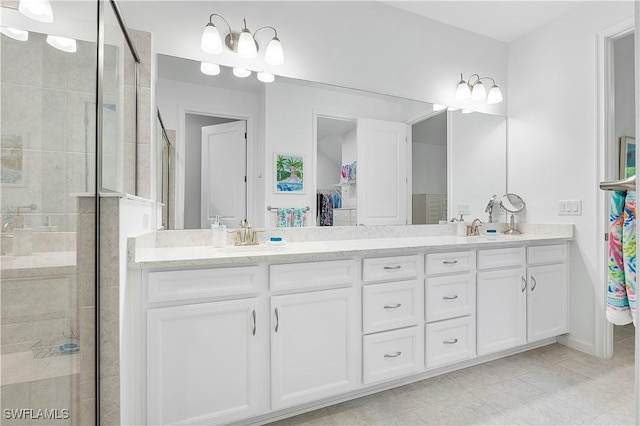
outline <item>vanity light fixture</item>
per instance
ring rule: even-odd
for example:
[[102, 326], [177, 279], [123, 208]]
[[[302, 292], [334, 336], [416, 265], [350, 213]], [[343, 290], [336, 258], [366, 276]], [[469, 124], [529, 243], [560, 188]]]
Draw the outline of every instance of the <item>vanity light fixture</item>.
[[240, 33], [234, 33], [230, 25], [226, 19], [220, 15], [215, 13], [210, 15], [209, 21], [206, 25], [203, 32], [201, 40], [201, 49], [207, 53], [216, 54], [222, 53], [223, 49], [223, 41], [217, 28], [213, 23], [213, 18], [218, 17], [227, 24], [228, 32], [224, 39], [224, 45], [229, 50], [236, 53], [241, 57], [246, 58], [255, 58], [258, 53], [259, 47], [255, 37], [260, 31], [269, 29], [274, 32], [274, 36], [268, 43], [265, 54], [265, 61], [271, 65], [282, 65], [284, 61], [283, 49], [275, 28], [269, 26], [261, 27], [252, 34], [247, 27], [245, 18], [242, 22], [242, 29]]
[[37, 21], [47, 23], [53, 22], [53, 14], [51, 4], [49, 0], [20, 0], [18, 7], [19, 12], [25, 16]]
[[234, 67], [233, 70], [233, 74], [237, 77], [241, 78], [245, 78], [251, 75], [251, 71], [243, 68]]
[[446, 109], [451, 112], [457, 111], [461, 108], [455, 107], [450, 106]]
[[461, 113], [464, 114], [469, 114], [474, 112], [473, 110], [469, 109], [462, 109]]
[[202, 73], [208, 75], [212, 75], [212, 76], [220, 74], [220, 66], [217, 64], [210, 63], [206, 62], [201, 62], [201, 66], [200, 69]]
[[28, 39], [28, 35], [29, 35], [28, 31], [7, 27], [0, 27], [0, 33], [1, 33], [15, 40], [20, 41], [27, 41]]
[[[464, 81], [462, 73], [456, 89], [456, 100], [481, 100], [486, 99], [487, 104], [495, 104], [503, 101], [502, 93], [492, 77], [481, 77], [477, 74], [474, 74], [469, 77], [468, 81]], [[488, 96], [482, 80], [491, 80], [493, 84], [489, 91]]]
[[437, 104], [433, 104], [433, 111], [441, 111], [447, 109], [447, 106], [445, 105]]
[[59, 36], [47, 35], [46, 41], [49, 45], [59, 50], [70, 53], [75, 53], [77, 50], [77, 44], [75, 39], [68, 38]]
[[274, 81], [275, 80], [275, 76], [272, 74], [264, 72], [258, 72], [257, 75], [258, 80], [265, 83], [269, 83]]

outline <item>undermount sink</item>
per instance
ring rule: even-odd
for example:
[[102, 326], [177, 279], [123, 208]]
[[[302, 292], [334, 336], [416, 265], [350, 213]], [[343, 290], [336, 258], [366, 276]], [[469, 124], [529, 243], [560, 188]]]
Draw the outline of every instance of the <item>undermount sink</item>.
[[233, 246], [225, 247], [218, 250], [223, 253], [240, 253], [249, 252], [253, 253], [258, 252], [268, 252], [281, 251], [285, 248], [282, 246], [277, 246], [265, 245], [261, 244], [259, 245]]

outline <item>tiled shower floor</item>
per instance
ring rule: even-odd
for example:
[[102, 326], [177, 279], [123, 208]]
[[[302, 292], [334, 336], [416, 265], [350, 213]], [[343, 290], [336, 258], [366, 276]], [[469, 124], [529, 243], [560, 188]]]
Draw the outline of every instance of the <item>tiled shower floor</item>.
[[516, 424], [537, 425], [574, 425], [581, 424], [604, 425], [634, 425], [633, 409], [634, 399], [634, 327], [615, 327], [614, 359], [604, 360], [555, 344], [426, 380], [273, 423], [273, 425], [453, 425], [512, 425]]

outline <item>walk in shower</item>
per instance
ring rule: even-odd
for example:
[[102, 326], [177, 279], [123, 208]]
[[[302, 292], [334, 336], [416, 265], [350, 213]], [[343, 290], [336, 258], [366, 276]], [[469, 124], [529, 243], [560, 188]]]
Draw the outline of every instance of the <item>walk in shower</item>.
[[[137, 68], [137, 57], [122, 29], [116, 3], [104, 1], [56, 1], [51, 3], [51, 19], [45, 2], [3, 1], [0, 17], [0, 83], [1, 105], [0, 203], [1, 207], [0, 298], [1, 355], [0, 390], [2, 424], [59, 424], [82, 425], [95, 424], [99, 413], [100, 387], [96, 367], [99, 363], [100, 297], [96, 291], [99, 274], [95, 266], [100, 264], [100, 192], [135, 192]], [[29, 3], [43, 8], [28, 11]]]

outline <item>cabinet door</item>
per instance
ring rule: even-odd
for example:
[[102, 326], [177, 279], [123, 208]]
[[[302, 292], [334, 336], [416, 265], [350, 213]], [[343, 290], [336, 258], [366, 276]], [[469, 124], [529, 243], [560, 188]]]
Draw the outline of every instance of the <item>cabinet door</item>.
[[327, 397], [354, 389], [359, 379], [357, 367], [358, 324], [355, 305], [355, 289], [348, 288], [271, 297], [271, 302], [272, 404], [274, 410]]
[[563, 334], [568, 332], [568, 291], [565, 264], [556, 264], [554, 265], [538, 266], [528, 268], [528, 278], [529, 290], [527, 299], [528, 311], [528, 340], [531, 342]]
[[148, 373], [148, 412], [147, 423], [152, 424], [218, 424], [258, 414], [260, 382], [266, 380], [267, 372], [260, 368], [260, 359], [267, 355], [260, 352], [259, 338], [254, 320], [258, 305], [257, 298], [236, 301], [208, 303], [153, 309], [148, 311], [147, 363]]
[[365, 119], [357, 119], [357, 224], [372, 225], [394, 225], [407, 223], [408, 201], [408, 189], [407, 172], [408, 168], [407, 129], [406, 123], [393, 122]]
[[478, 355], [483, 355], [503, 350], [525, 344], [527, 340], [526, 331], [526, 289], [527, 285], [524, 268], [516, 268], [496, 271], [478, 273], [478, 283], [477, 294], [478, 300], [477, 313]]

